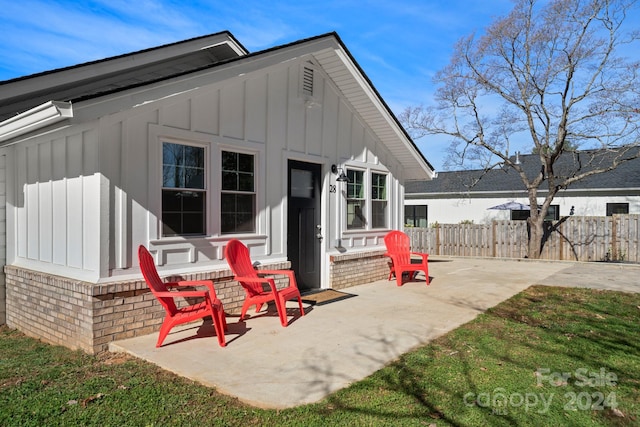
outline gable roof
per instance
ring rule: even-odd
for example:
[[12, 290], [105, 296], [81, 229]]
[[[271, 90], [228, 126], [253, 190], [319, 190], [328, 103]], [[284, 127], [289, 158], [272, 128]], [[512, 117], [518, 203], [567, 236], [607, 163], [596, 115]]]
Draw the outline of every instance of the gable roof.
[[49, 101], [68, 102], [125, 89], [197, 70], [227, 60], [242, 56], [249, 53], [228, 31], [214, 34], [104, 59], [85, 63], [0, 82], [0, 122]]
[[[450, 195], [469, 194], [526, 193], [526, 189], [520, 177], [512, 167], [505, 167], [501, 169], [439, 172], [436, 178], [430, 181], [415, 181], [407, 182], [405, 186], [405, 193], [413, 195]], [[640, 158], [632, 158], [640, 153], [640, 148], [636, 147], [629, 150], [621, 157], [625, 159], [632, 159], [624, 162], [611, 171], [590, 176], [571, 185], [568, 190], [640, 190]], [[619, 154], [610, 150], [587, 150], [574, 152], [565, 152], [556, 162], [554, 166], [555, 175], [561, 177], [568, 177], [610, 164]], [[541, 172], [541, 164], [538, 155], [518, 155], [518, 160], [525, 174], [531, 178]], [[546, 190], [543, 182], [539, 191], [543, 192]], [[510, 158], [515, 162], [516, 158]]]
[[213, 78], [221, 79], [244, 74], [265, 67], [309, 55], [322, 67], [354, 109], [401, 164], [406, 179], [431, 179], [435, 174], [433, 166], [428, 162], [336, 33], [329, 33], [249, 54], [228, 32], [216, 34], [134, 53], [12, 80], [0, 83], [0, 142], [74, 116], [73, 109], [85, 102], [132, 90], [142, 91], [147, 89], [168, 90], [171, 83], [180, 84], [180, 90], [191, 90]]

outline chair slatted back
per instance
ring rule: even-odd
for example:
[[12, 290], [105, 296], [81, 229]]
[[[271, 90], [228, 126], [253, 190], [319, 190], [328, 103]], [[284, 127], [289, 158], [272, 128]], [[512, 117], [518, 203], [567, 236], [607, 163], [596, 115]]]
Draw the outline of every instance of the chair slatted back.
[[174, 315], [178, 311], [173, 298], [165, 297], [158, 297], [156, 293], [159, 292], [164, 292], [168, 291], [165, 283], [161, 279], [158, 274], [153, 257], [143, 245], [140, 245], [138, 252], [139, 264], [143, 275], [148, 286], [165, 309], [170, 315]]
[[[235, 276], [240, 277], [246, 277], [257, 278], [259, 277], [251, 262], [248, 248], [240, 241], [236, 239], [231, 239], [227, 244], [224, 251], [226, 259]], [[263, 292], [263, 287], [261, 283], [249, 282], [239, 282], [251, 296], [257, 295]]]
[[384, 241], [387, 248], [387, 252], [395, 258], [395, 262], [402, 265], [409, 264], [411, 263], [411, 255], [410, 238], [405, 233], [395, 230], [390, 232], [384, 237]]

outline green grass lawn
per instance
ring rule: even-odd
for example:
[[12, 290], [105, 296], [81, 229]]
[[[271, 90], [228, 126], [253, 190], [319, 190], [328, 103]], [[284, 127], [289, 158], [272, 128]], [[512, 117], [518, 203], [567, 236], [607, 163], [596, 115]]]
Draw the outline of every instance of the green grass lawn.
[[25, 426], [88, 425], [111, 426], [219, 425], [362, 426], [412, 425], [419, 426], [583, 426], [640, 425], [640, 294], [562, 288], [532, 287], [428, 345], [409, 353], [362, 381], [331, 395], [320, 403], [284, 410], [264, 410], [248, 406], [235, 399], [122, 354], [91, 356], [61, 347], [47, 345], [4, 327], [0, 327], [0, 426]]

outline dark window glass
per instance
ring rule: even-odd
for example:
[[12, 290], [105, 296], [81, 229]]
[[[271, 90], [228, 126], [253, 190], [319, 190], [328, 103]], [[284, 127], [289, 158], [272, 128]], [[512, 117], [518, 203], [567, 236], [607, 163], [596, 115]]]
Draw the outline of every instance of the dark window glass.
[[405, 226], [426, 228], [428, 226], [427, 217], [427, 205], [405, 205]]
[[530, 211], [528, 210], [511, 210], [511, 220], [528, 220], [526, 219], [530, 217]]
[[629, 212], [629, 204], [627, 203], [607, 203], [606, 208], [606, 216], [611, 216], [615, 214], [628, 214]]
[[254, 214], [255, 210], [254, 195], [232, 194], [227, 194], [223, 193], [221, 196], [221, 233], [248, 232], [255, 232], [255, 216]]
[[366, 219], [363, 212], [364, 200], [347, 200], [347, 229], [360, 229], [364, 228], [366, 223]]
[[[547, 214], [545, 217], [544, 221], [555, 221], [559, 220], [560, 216], [560, 212], [559, 205], [550, 205], [548, 209]], [[530, 216], [530, 210], [511, 210], [511, 220], [527, 220]]]
[[221, 233], [255, 232], [256, 209], [255, 204], [255, 176], [254, 163], [255, 155], [223, 151], [221, 165], [222, 169], [221, 174], [222, 187], [221, 202]]
[[198, 235], [205, 234], [206, 228], [206, 202], [205, 179], [205, 148], [164, 142], [163, 147], [162, 217], [163, 229], [163, 236], [192, 235]]
[[205, 193], [201, 192], [174, 190], [168, 190], [164, 189], [162, 196], [162, 210], [163, 236], [192, 235], [204, 234], [205, 226]]
[[347, 229], [364, 229], [366, 224], [366, 219], [364, 215], [365, 204], [364, 183], [364, 172], [362, 171], [347, 169], [347, 176], [350, 180], [347, 184]]
[[550, 205], [545, 218], [545, 221], [556, 221], [560, 219], [560, 212], [559, 205]]
[[222, 152], [222, 189], [232, 191], [245, 191], [254, 192], [254, 155], [231, 152]]
[[387, 192], [386, 190], [387, 176], [383, 174], [373, 173], [371, 175], [372, 179], [372, 183], [371, 187], [372, 191], [372, 208], [371, 215], [373, 228], [385, 228], [387, 225]]

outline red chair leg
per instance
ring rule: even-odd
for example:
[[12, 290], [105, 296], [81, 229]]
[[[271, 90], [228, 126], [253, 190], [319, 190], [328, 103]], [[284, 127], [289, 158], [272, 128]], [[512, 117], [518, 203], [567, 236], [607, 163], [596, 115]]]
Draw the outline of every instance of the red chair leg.
[[395, 273], [397, 284], [397, 286], [402, 286], [403, 284], [402, 280], [403, 274], [403, 273], [401, 270], [400, 272], [396, 271]]
[[243, 304], [241, 312], [240, 321], [243, 321], [245, 317], [246, 313], [248, 309], [252, 304], [252, 302], [251, 304], [247, 298]]
[[225, 329], [226, 331], [226, 322], [224, 318], [224, 313], [217, 311], [213, 319], [214, 327], [220, 347], [226, 347]]
[[288, 326], [288, 322], [286, 308], [286, 301], [280, 293], [275, 300], [277, 309], [281, 324], [284, 328]]
[[161, 326], [159, 333], [158, 339], [156, 345], [157, 348], [161, 347], [163, 342], [174, 325], [173, 324], [170, 320], [170, 318], [165, 318], [165, 320]]

